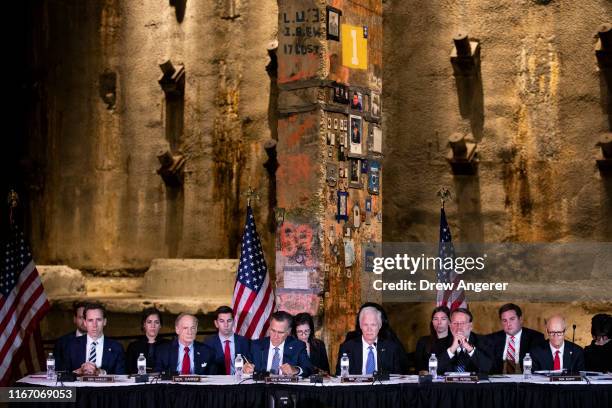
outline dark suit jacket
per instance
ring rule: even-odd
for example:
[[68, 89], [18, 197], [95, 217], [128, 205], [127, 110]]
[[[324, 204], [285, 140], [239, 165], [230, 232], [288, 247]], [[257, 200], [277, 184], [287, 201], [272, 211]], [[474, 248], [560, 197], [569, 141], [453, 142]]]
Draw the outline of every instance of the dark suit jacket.
[[168, 340], [157, 338], [152, 348], [153, 354], [149, 355], [149, 344], [146, 336], [142, 336], [142, 337], [128, 345], [126, 353], [126, 369], [128, 374], [132, 374], [137, 373], [137, 360], [141, 352], [147, 360], [147, 367], [148, 371], [153, 369], [155, 365], [155, 355], [161, 344], [168, 343]]
[[[177, 374], [177, 366], [179, 355], [178, 344], [178, 340], [176, 337], [172, 342], [161, 344], [156, 352], [154, 372], [160, 372], [164, 371], [173, 374]], [[214, 350], [202, 343], [194, 340], [194, 374], [201, 375], [210, 375], [217, 374], [214, 362]]]
[[[103, 345], [102, 364], [100, 368], [104, 369], [109, 374], [125, 374], [125, 364], [123, 348], [120, 343], [105, 336]], [[70, 340], [68, 357], [65, 364], [62, 369], [72, 371], [79, 368], [86, 360], [88, 350], [86, 350], [87, 346], [87, 335], [84, 335]]]
[[70, 352], [69, 346], [71, 341], [76, 337], [76, 331], [73, 331], [58, 338], [55, 343], [53, 353], [55, 358], [56, 364], [56, 370], [61, 371], [66, 371], [68, 368], [68, 356]]
[[315, 338], [310, 341], [310, 353], [309, 357], [313, 367], [320, 370], [324, 371], [328, 373], [330, 372], [329, 362], [327, 354], [325, 345], [323, 341]]
[[[225, 367], [225, 361], [224, 344], [222, 345], [218, 333], [213, 335], [209, 336], [204, 340], [204, 344], [214, 350], [214, 361], [216, 372], [219, 374], [226, 374]], [[249, 361], [253, 361], [250, 354], [250, 340], [237, 334], [234, 334], [235, 355], [240, 354], [244, 357], [245, 356]]]
[[[566, 340], [564, 342], [563, 365], [563, 369], [569, 372], [577, 372], [585, 369], [585, 362], [583, 349], [575, 344]], [[548, 341], [532, 349], [531, 354], [533, 361], [533, 370], [553, 370], [554, 363], [553, 360], [553, 355]]]
[[[503, 357], [506, 341], [506, 334], [503, 330], [491, 334], [487, 337], [492, 348], [493, 356], [493, 367], [490, 374], [501, 374], [503, 370]], [[519, 360], [522, 371], [523, 359], [526, 353], [531, 353], [531, 350], [538, 345], [545, 343], [545, 339], [543, 334], [537, 331], [524, 327], [522, 329], [519, 353]]]
[[431, 336], [422, 336], [417, 342], [415, 354], [415, 366], [417, 371], [428, 370], [428, 364], [432, 353], [437, 355], [443, 351], [445, 352], [452, 343], [453, 338], [449, 331], [449, 335], [441, 339], [436, 338], [429, 348], [429, 344]]
[[[400, 348], [392, 341], [379, 338], [376, 345], [377, 355], [377, 371], [390, 374], [401, 373], [400, 358]], [[340, 345], [336, 367], [336, 375], [340, 375], [340, 359], [345, 352], [349, 358], [349, 373], [352, 375], [361, 375], [363, 366], [363, 341], [361, 337], [348, 339]]]
[[[468, 341], [468, 342], [476, 348], [473, 354], [470, 358], [465, 371], [480, 373], [489, 373], [493, 365], [492, 352], [488, 341], [486, 337], [471, 332]], [[447, 349], [445, 349], [436, 354], [438, 361], [438, 373], [442, 375], [446, 372], [451, 372], [456, 371], [457, 365], [457, 358], [456, 354], [453, 358], [449, 358]]]
[[585, 355], [585, 365], [586, 369], [591, 371], [608, 372], [612, 372], [612, 341], [609, 342], [602, 346], [596, 345], [593, 341], [590, 345], [586, 347], [584, 351]]
[[[400, 366], [399, 374], [408, 374], [410, 371], [411, 363], [409, 360], [408, 354], [405, 349], [403, 343], [399, 339], [395, 332], [389, 327], [384, 325], [380, 330], [378, 336], [379, 339], [394, 343], [399, 350]], [[345, 342], [352, 339], [361, 339], [363, 333], [359, 330], [355, 330], [347, 333], [345, 337]]]
[[[307, 354], [305, 344], [301, 341], [296, 339], [289, 335], [285, 340], [282, 360], [282, 364], [287, 363], [291, 365], [302, 369], [301, 377], [306, 377], [310, 375], [313, 370], [311, 362]], [[270, 345], [270, 337], [257, 340], [251, 342], [251, 350], [252, 362], [255, 366], [255, 371], [267, 371], [268, 357]]]

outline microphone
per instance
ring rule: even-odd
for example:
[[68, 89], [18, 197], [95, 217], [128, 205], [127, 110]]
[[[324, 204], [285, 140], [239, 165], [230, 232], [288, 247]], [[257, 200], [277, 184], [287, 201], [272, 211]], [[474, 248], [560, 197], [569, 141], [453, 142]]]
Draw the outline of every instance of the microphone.
[[572, 342], [575, 342], [575, 331], [577, 326], [578, 325], [574, 324], [571, 326], [573, 327]]

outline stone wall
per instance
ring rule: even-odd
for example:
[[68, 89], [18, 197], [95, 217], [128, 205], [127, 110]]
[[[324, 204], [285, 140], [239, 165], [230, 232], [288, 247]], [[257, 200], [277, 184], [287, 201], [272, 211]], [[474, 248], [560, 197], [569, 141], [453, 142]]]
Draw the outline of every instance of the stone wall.
[[[27, 155], [20, 163], [25, 185], [24, 200], [30, 204], [32, 242], [38, 263], [63, 264], [92, 272], [142, 273], [154, 257], [236, 258], [245, 215], [245, 192], [250, 185], [259, 190], [262, 199], [254, 205], [265, 247], [274, 248], [269, 230], [268, 179], [262, 166], [266, 159], [263, 143], [273, 132], [269, 120], [270, 77], [265, 69], [270, 60], [266, 45], [276, 37], [277, 8], [275, 2], [209, 1], [143, 2], [61, 0], [50, 2], [32, 2], [23, 8], [31, 28], [26, 65], [28, 70], [27, 86], [31, 87], [27, 125]], [[169, 149], [186, 157], [183, 187], [168, 188], [156, 172], [160, 166], [156, 154]], [[185, 67], [185, 88], [182, 102], [166, 99], [158, 81], [162, 73], [158, 64], [167, 60]]]
[[[389, 0], [384, 3], [384, 89], [383, 93], [385, 148], [384, 240], [400, 242], [437, 242], [440, 205], [435, 192], [442, 186], [449, 186], [456, 196], [446, 209], [454, 240], [467, 243], [490, 242], [580, 242], [612, 240], [612, 178], [601, 175], [595, 163], [602, 153], [596, 145], [602, 134], [610, 132], [610, 107], [606, 101], [608, 93], [595, 56], [598, 28], [612, 16], [612, 3], [604, 1], [577, 2], [566, 0], [441, 1]], [[461, 31], [480, 42], [482, 97], [475, 101], [467, 115], [460, 109], [458, 89], [450, 59], [454, 36]], [[577, 323], [576, 340], [583, 345], [590, 341], [590, 318], [593, 313], [612, 310], [611, 304], [592, 304], [569, 298], [566, 304], [524, 304], [527, 325], [544, 330], [543, 318], [557, 310], [568, 315], [568, 324]], [[426, 334], [431, 304], [389, 304], [391, 322], [395, 321], [408, 349], [413, 348], [419, 335]], [[446, 159], [449, 135], [457, 132], [467, 135], [477, 142], [478, 170], [475, 176], [454, 176]], [[485, 332], [498, 329], [496, 310], [501, 303], [472, 304], [476, 315], [475, 331]], [[406, 314], [411, 316], [410, 324], [404, 324]]]

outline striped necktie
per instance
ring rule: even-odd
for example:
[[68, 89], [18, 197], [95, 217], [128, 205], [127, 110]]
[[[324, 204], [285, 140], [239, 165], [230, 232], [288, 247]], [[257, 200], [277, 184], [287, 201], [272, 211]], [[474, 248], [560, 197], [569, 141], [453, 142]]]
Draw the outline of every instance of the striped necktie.
[[94, 364], [96, 364], [96, 360], [97, 356], [96, 351], [97, 342], [92, 342], [91, 344], [89, 356], [88, 361]]
[[456, 355], [456, 371], [459, 372], [465, 372], [467, 368], [467, 364], [469, 360], [469, 356], [467, 354], [463, 349], [459, 349], [459, 351]]

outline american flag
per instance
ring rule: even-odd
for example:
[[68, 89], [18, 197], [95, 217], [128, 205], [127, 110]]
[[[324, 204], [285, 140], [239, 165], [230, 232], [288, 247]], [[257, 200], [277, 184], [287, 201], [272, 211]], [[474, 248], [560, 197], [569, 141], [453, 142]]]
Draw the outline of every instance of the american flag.
[[28, 373], [37, 370], [32, 363], [33, 359], [32, 352], [37, 351], [39, 361], [41, 351], [40, 347], [32, 348], [31, 341], [38, 339], [40, 343], [39, 323], [50, 307], [40, 278], [35, 266], [30, 249], [23, 234], [16, 225], [11, 225], [8, 240], [3, 247], [0, 278], [0, 384], [7, 385], [15, 374], [10, 371], [24, 360]]
[[440, 236], [438, 256], [442, 259], [442, 265], [437, 271], [437, 278], [438, 282], [443, 283], [453, 282], [453, 290], [438, 290], [437, 295], [437, 306], [446, 306], [451, 310], [461, 307], [467, 307], [467, 303], [465, 299], [465, 293], [463, 289], [456, 289], [457, 284], [460, 279], [460, 275], [455, 272], [454, 268], [445, 268], [445, 258], [452, 258], [454, 263], [455, 251], [452, 241], [451, 232], [445, 214], [444, 208], [442, 208], [440, 222]]
[[242, 238], [241, 253], [232, 302], [232, 306], [235, 317], [237, 333], [251, 339], [258, 339], [266, 334], [268, 327], [268, 319], [275, 306], [274, 296], [260, 240], [256, 230], [252, 209], [248, 205], [244, 234]]

